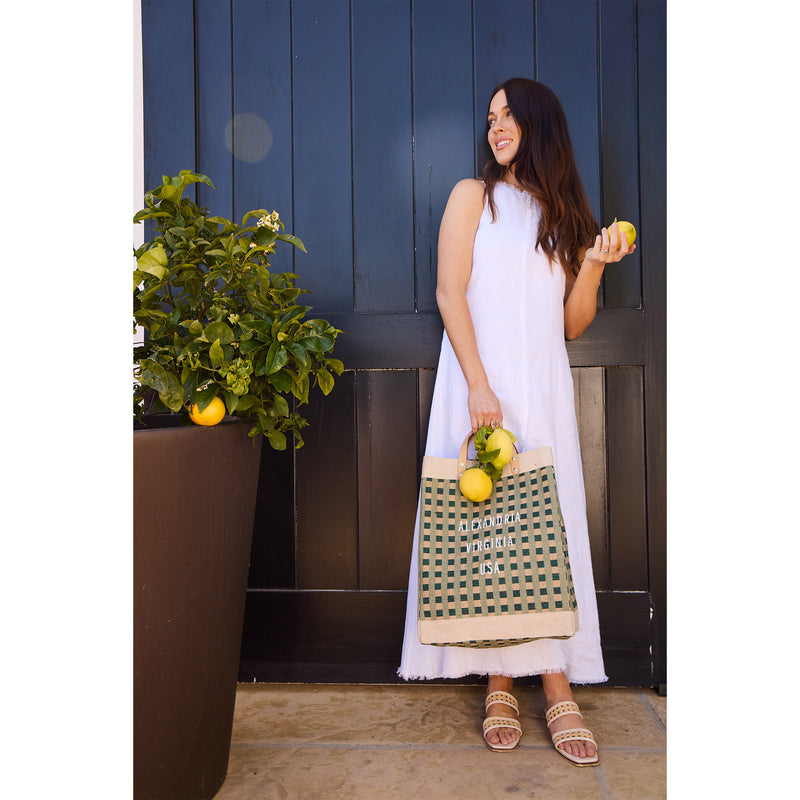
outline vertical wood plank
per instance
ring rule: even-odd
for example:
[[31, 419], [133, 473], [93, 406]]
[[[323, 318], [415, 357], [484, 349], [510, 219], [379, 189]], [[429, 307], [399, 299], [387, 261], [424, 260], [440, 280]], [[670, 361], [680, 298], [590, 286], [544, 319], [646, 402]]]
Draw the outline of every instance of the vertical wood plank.
[[410, 34], [410, 2], [367, 2], [356, 0], [352, 3], [353, 125], [353, 225], [355, 268], [355, 309], [364, 312], [414, 311], [414, 269]]
[[429, 423], [436, 373], [436, 369], [419, 369], [418, 374], [418, 437], [418, 483], [421, 478], [421, 467], [426, 448]]
[[208, 176], [214, 184], [214, 189], [202, 183], [197, 184], [197, 202], [208, 208], [212, 214], [231, 218], [233, 214], [233, 156], [225, 141], [225, 132], [232, 119], [231, 30], [231, 0], [196, 3], [196, 62], [197, 84], [200, 89], [197, 94], [197, 171]]
[[597, 11], [596, 0], [539, 0], [536, 4], [536, 43], [537, 79], [551, 88], [556, 94], [564, 107], [575, 154], [577, 166], [595, 216], [600, 220], [599, 144], [597, 45]]
[[[162, 175], [176, 176], [181, 169], [194, 169], [196, 160], [195, 145], [195, 104], [193, 6], [191, 2], [166, 3], [155, 0], [144, 0], [142, 4], [142, 36], [146, 45], [143, 49], [143, 80], [144, 170], [145, 192], [161, 184]], [[189, 187], [184, 196], [195, 197], [194, 187]]]
[[666, 139], [666, 3], [662, 0], [638, 3], [638, 72], [639, 144], [642, 193], [641, 203], [643, 304], [645, 308], [647, 367], [645, 371], [648, 497], [648, 531], [650, 554], [650, 588], [653, 601], [653, 645], [654, 679], [657, 684], [666, 680], [666, 637], [667, 615], [666, 590], [666, 557], [667, 518], [666, 439], [665, 421], [667, 417], [666, 392]]
[[605, 396], [604, 369], [600, 367], [572, 368], [576, 408], [586, 499], [587, 515], [595, 588], [599, 591], [609, 589], [609, 563], [608, 540], [606, 454]]
[[611, 560], [611, 588], [615, 590], [643, 590], [648, 588], [646, 491], [645, 472], [642, 370], [637, 367], [607, 367], [606, 372], [607, 399], [609, 511], [609, 540]]
[[338, 378], [333, 391], [326, 398], [314, 391], [308, 405], [300, 407], [310, 424], [303, 432], [305, 444], [296, 454], [296, 581], [298, 589], [357, 589], [357, 513], [355, 411], [355, 373], [346, 372]]
[[526, 0], [476, 0], [473, 7], [474, 75], [475, 163], [476, 175], [480, 175], [485, 162], [484, 140], [487, 112], [493, 89], [500, 83], [514, 77], [535, 78], [534, 4]]
[[438, 234], [439, 226], [450, 191], [459, 180], [474, 177], [474, 140], [472, 102], [473, 91], [472, 84], [471, 8], [469, 3], [454, 3], [447, 0], [414, 0], [412, 7], [414, 89], [414, 175], [416, 306], [420, 312], [437, 311], [435, 296]]
[[248, 584], [249, 588], [295, 588], [295, 509], [294, 486], [294, 453], [290, 451], [274, 451], [265, 440], [262, 447]]
[[[639, 232], [639, 182], [638, 117], [636, 99], [636, 0], [600, 0], [600, 44], [602, 131], [602, 213], [601, 224], [609, 225], [615, 217], [632, 222]], [[605, 308], [638, 308], [641, 304], [641, 265], [638, 241], [636, 251], [604, 274]]]
[[316, 1], [296, 3], [292, 7], [294, 174], [294, 216], [296, 233], [303, 241], [309, 253], [295, 263], [301, 285], [313, 294], [305, 302], [315, 306], [315, 314], [353, 311], [352, 175], [350, 104], [350, 15], [348, 2]]
[[386, 371], [359, 371], [358, 384], [359, 499], [359, 589], [406, 589], [418, 492], [417, 469], [417, 386], [415, 370]]
[[[259, 208], [278, 211], [288, 233], [293, 231], [292, 186], [292, 164], [291, 63], [290, 6], [288, 0], [271, 0], [267, 3], [233, 0], [233, 102], [234, 116], [226, 132], [226, 141], [234, 154], [234, 207], [235, 221], [239, 222], [247, 211]], [[270, 260], [273, 272], [292, 271], [294, 248], [280, 243]]]

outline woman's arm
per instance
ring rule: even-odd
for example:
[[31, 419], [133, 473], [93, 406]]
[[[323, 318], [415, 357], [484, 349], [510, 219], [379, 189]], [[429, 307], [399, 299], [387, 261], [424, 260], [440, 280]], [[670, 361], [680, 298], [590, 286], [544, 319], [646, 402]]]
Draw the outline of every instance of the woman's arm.
[[576, 278], [568, 274], [565, 295], [564, 318], [565, 337], [570, 340], [578, 337], [584, 332], [595, 318], [597, 306], [597, 292], [606, 264], [612, 262], [617, 262], [636, 249], [636, 245], [628, 246], [627, 237], [619, 233], [616, 221], [609, 229], [604, 228], [596, 238], [593, 248], [584, 252], [581, 258], [581, 268]]
[[466, 297], [466, 290], [470, 280], [474, 240], [484, 203], [484, 185], [478, 180], [463, 180], [454, 187], [447, 204], [439, 231], [438, 252], [438, 274], [436, 298], [446, 331], [468, 386], [468, 409], [473, 432], [494, 422], [502, 426], [502, 413], [498, 399], [491, 389], [478, 350], [474, 327]]

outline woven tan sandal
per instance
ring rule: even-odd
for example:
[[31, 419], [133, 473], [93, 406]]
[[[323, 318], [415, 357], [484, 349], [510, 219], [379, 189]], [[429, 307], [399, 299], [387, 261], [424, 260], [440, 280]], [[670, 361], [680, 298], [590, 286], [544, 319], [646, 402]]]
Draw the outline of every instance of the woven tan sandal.
[[[494, 751], [510, 751], [515, 749], [519, 744], [523, 730], [517, 718], [492, 716], [484, 718], [483, 727], [483, 733], [487, 746]], [[512, 744], [493, 744], [486, 738], [487, 732], [499, 728], [511, 728], [517, 730], [520, 735]], [[518, 702], [514, 696], [506, 692], [498, 691], [487, 695], [485, 702], [485, 709], [487, 713], [490, 706], [496, 703], [502, 703], [513, 708], [515, 712], [519, 713]]]
[[[566, 752], [560, 748], [559, 744], [569, 741], [583, 741], [596, 743], [592, 733], [586, 728], [572, 728], [556, 732], [551, 734], [554, 747], [559, 754], [577, 766], [596, 766], [599, 762], [598, 753], [590, 757], [580, 757]], [[565, 701], [555, 704], [545, 711], [548, 728], [556, 719], [569, 714], [576, 714], [583, 719], [580, 709], [576, 703], [569, 701]]]

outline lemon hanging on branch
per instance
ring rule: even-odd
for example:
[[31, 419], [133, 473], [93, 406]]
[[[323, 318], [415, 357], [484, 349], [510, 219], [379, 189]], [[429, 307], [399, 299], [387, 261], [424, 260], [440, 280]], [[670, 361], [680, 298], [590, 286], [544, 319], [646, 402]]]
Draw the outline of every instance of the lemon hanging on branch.
[[212, 399], [205, 408], [201, 411], [197, 403], [193, 404], [190, 411], [189, 416], [192, 422], [202, 426], [212, 426], [217, 424], [222, 420], [225, 415], [226, 409], [224, 402], [217, 396]]

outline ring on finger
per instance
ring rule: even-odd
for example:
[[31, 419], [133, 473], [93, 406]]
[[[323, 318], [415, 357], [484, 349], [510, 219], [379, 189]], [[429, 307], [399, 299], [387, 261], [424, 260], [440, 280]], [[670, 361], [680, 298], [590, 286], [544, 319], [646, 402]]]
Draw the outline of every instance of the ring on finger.
[[607, 254], [609, 251], [609, 249], [607, 248], [602, 250], [602, 253]]

